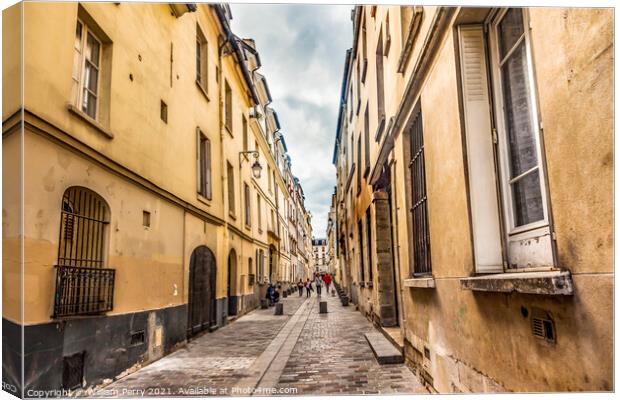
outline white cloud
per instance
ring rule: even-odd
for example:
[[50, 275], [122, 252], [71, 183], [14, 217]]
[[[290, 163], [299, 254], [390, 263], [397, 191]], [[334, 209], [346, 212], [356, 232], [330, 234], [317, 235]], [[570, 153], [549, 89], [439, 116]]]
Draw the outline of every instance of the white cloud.
[[235, 4], [231, 6], [233, 16], [232, 27], [238, 36], [255, 40], [262, 62], [261, 73], [266, 76], [273, 99], [273, 106], [279, 117], [293, 165], [293, 172], [300, 180], [306, 196], [306, 206], [313, 215], [313, 232], [316, 237], [325, 237], [327, 218], [335, 180], [335, 168], [331, 165], [345, 52], [352, 44], [350, 12], [352, 6], [271, 4]]

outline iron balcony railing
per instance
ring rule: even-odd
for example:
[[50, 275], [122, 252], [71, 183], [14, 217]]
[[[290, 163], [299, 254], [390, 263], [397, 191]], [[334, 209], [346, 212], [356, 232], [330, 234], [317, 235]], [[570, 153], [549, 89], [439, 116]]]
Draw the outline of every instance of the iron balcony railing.
[[97, 314], [113, 310], [113, 300], [115, 277], [115, 269], [99, 268], [64, 266], [55, 266], [56, 270], [56, 286], [53, 318], [58, 318], [72, 316]]

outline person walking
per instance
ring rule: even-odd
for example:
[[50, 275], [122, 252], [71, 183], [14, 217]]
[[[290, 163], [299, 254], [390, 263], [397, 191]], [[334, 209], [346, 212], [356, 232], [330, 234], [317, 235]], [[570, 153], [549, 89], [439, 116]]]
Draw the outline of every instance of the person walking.
[[330, 291], [331, 277], [330, 273], [327, 273], [323, 276], [323, 280], [325, 284], [328, 295]]
[[266, 298], [269, 302], [270, 307], [271, 306], [274, 304], [273, 300], [274, 292], [274, 288], [272, 284], [269, 284], [266, 291]]
[[311, 296], [311, 291], [313, 291], [312, 286], [312, 284], [308, 277], [305, 283], [306, 292], [306, 296], [307, 298]]
[[315, 284], [317, 292], [317, 296], [320, 297], [321, 297], [321, 290], [323, 283], [323, 281], [319, 273], [316, 273], [314, 283], [315, 281]]
[[299, 292], [299, 296], [300, 298], [303, 294], [303, 290], [305, 285], [304, 284], [302, 280], [301, 278], [297, 284], [298, 292]]

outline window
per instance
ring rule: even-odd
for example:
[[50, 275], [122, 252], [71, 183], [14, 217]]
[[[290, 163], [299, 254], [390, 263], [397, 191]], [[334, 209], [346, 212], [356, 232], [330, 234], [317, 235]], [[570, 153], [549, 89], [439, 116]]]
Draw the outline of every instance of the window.
[[199, 26], [197, 24], [196, 29], [197, 33], [196, 38], [196, 81], [204, 91], [208, 93], [208, 44], [206, 39]]
[[168, 119], [168, 110], [167, 105], [162, 99], [160, 102], [160, 117], [163, 122], [167, 123]]
[[256, 270], [257, 278], [258, 282], [261, 283], [264, 281], [264, 251], [260, 249], [256, 249], [256, 266], [257, 272]]
[[364, 140], [365, 144], [364, 159], [365, 163], [364, 176], [365, 178], [367, 176], [370, 170], [370, 142], [369, 135], [370, 137], [369, 126], [369, 113], [368, 102], [366, 105], [364, 116]]
[[496, 67], [499, 71], [500, 98], [503, 104], [505, 112], [499, 125], [502, 129], [506, 151], [501, 154], [505, 156], [507, 182], [510, 193], [508, 207], [511, 211], [511, 228], [523, 227], [544, 220], [545, 216], [541, 184], [541, 167], [538, 152], [538, 136], [532, 89], [529, 79], [528, 59], [523, 21], [523, 12], [519, 9], [510, 9], [503, 17], [496, 26], [497, 39], [499, 50]]
[[356, 172], [357, 190], [357, 194], [359, 195], [361, 191], [361, 171], [362, 167], [361, 160], [362, 149], [361, 142], [361, 133], [359, 138], [358, 136], [357, 147], [357, 163], [358, 167]]
[[248, 134], [248, 126], [246, 117], [243, 114], [242, 119], [243, 141], [243, 151], [248, 151], [248, 144], [249, 146], [248, 139], [249, 141]]
[[202, 196], [210, 200], [212, 197], [212, 188], [211, 165], [211, 147], [210, 140], [197, 128], [197, 192]]
[[[554, 265], [546, 188], [543, 169], [538, 116], [527, 19], [527, 11], [523, 9], [508, 9], [499, 11], [489, 25], [487, 36], [482, 25], [459, 26], [463, 105], [468, 166], [469, 192], [476, 273], [502, 272], [508, 268], [549, 267]], [[490, 57], [486, 57], [485, 39], [489, 40]], [[491, 77], [491, 88], [487, 83], [488, 70]], [[496, 189], [498, 185], [502, 195], [498, 196]]]
[[271, 168], [268, 164], [267, 170], [268, 182], [268, 188], [271, 193], [272, 191], [272, 179]]
[[[371, 207], [369, 206], [366, 211], [366, 232], [367, 236], [366, 241], [366, 246], [368, 257], [368, 265], [369, 269], [368, 274], [370, 282], [373, 282], [373, 271], [372, 248], [371, 242], [372, 238], [371, 214]], [[325, 249], [322, 250], [325, 252]]]
[[143, 210], [143, 226], [146, 227], [150, 227], [151, 223], [151, 213], [147, 211]]
[[380, 33], [377, 46], [376, 55], [377, 93], [377, 117], [378, 125], [377, 132], [374, 139], [378, 142], [381, 138], [381, 137], [385, 123], [384, 86], [383, 56], [384, 58], [383, 43], [383, 35]]
[[225, 79], [225, 126], [228, 132], [232, 134], [233, 130], [232, 102], [232, 92], [230, 87], [227, 81]]
[[409, 165], [411, 180], [411, 201], [413, 249], [413, 276], [430, 275], [432, 272], [431, 264], [430, 241], [430, 237], [428, 219], [428, 202], [426, 188], [425, 163], [424, 148], [422, 114], [419, 108], [414, 113], [413, 123], [409, 129], [410, 151], [410, 161]]
[[261, 199], [260, 194], [257, 194], [257, 215], [258, 227], [259, 231], [262, 231], [262, 216]]
[[[55, 318], [67, 316], [98, 313], [112, 310], [113, 300], [115, 270], [105, 268], [108, 226], [110, 221], [110, 210], [104, 199], [94, 192], [86, 188], [80, 187], [70, 187], [65, 192], [62, 199], [58, 251], [58, 264], [56, 268], [56, 289], [53, 314]], [[88, 292], [82, 288], [89, 288]]]
[[361, 283], [365, 282], [365, 265], [364, 260], [365, 256], [364, 247], [364, 243], [362, 225], [362, 219], [358, 220], [358, 241], [360, 250], [359, 251], [359, 258], [360, 262], [359, 266], [360, 270], [360, 281]]
[[358, 57], [357, 64], [357, 79], [356, 83], [357, 91], [357, 98], [356, 115], [359, 115], [359, 113], [361, 105], [361, 78], [360, 65], [360, 61]]
[[352, 121], [353, 115], [354, 106], [353, 89], [353, 78], [351, 81], [350, 92], [349, 101], [350, 107], [349, 120]]
[[87, 25], [78, 19], [76, 27], [74, 45], [74, 59], [72, 79], [73, 79], [73, 99], [77, 107], [83, 112], [93, 119], [98, 119], [100, 91], [102, 48], [102, 42]]
[[[535, 95], [529, 34], [527, 28], [527, 13], [525, 9], [509, 9], [500, 12], [493, 24], [492, 35], [493, 48], [492, 67], [495, 97], [497, 100], [495, 106], [500, 164], [500, 180], [503, 194], [505, 222], [507, 228], [508, 260], [509, 268], [548, 266], [553, 266], [552, 246], [543, 170], [537, 104]], [[524, 242], [531, 239], [535, 248], [524, 249]]]
[[235, 215], [235, 195], [234, 174], [234, 170], [232, 165], [227, 161], [227, 182], [228, 194], [229, 214], [234, 217]]
[[273, 209], [270, 210], [271, 224], [271, 231], [274, 232], [275, 232], [275, 217]]
[[384, 55], [387, 57], [389, 55], [389, 51], [391, 47], [391, 31], [390, 24], [389, 11], [386, 16], [385, 25], [385, 38]]
[[251, 224], [251, 216], [250, 195], [250, 187], [246, 184], [248, 183], [244, 183], [244, 194], [245, 216], [245, 225], [249, 227]]
[[400, 6], [401, 38], [401, 52], [398, 64], [398, 72], [403, 73], [406, 65], [412, 53], [413, 44], [420, 27], [423, 13], [423, 7], [419, 6]]
[[363, 18], [361, 32], [361, 47], [363, 63], [362, 70], [361, 78], [361, 82], [365, 83], [367, 70], [367, 40], [366, 19], [364, 15]]

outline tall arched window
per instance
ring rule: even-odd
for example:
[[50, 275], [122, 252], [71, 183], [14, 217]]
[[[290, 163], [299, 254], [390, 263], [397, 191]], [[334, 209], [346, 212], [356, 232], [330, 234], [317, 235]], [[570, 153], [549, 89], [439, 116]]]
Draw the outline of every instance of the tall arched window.
[[108, 205], [103, 198], [91, 190], [81, 187], [70, 187], [65, 192], [62, 200], [59, 239], [58, 264], [56, 268], [56, 289], [54, 301], [54, 317], [94, 314], [112, 310], [115, 271], [105, 267], [107, 236], [110, 214]]
[[65, 192], [62, 199], [61, 220], [58, 259], [58, 266], [68, 266], [100, 268], [104, 266], [107, 226], [109, 222], [109, 209], [105, 200], [91, 190], [81, 187], [70, 187]]

